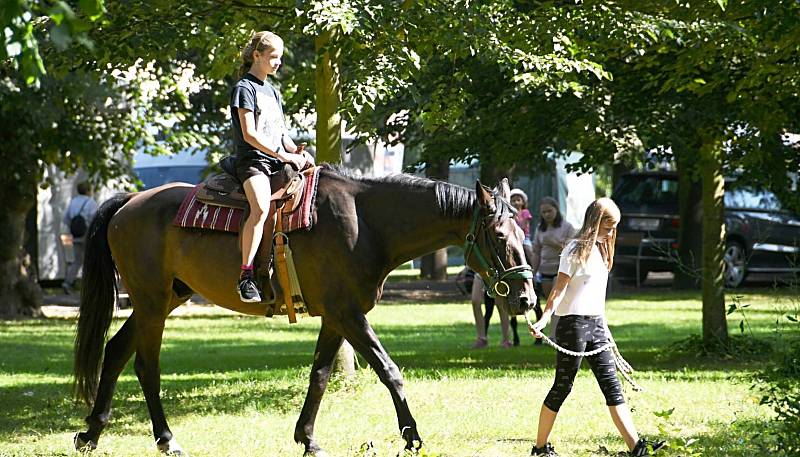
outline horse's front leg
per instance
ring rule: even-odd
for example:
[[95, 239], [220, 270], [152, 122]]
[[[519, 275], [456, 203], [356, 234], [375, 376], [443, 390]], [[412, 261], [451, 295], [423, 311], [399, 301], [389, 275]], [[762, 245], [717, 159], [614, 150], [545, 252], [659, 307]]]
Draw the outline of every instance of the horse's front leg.
[[315, 351], [311, 372], [309, 385], [305, 401], [296, 425], [294, 435], [295, 442], [304, 444], [305, 450], [304, 456], [322, 457], [327, 455], [315, 441], [313, 435], [316, 416], [330, 377], [331, 369], [337, 353], [344, 339], [326, 324], [325, 319], [323, 319]]
[[345, 316], [342, 321], [338, 323], [341, 327], [340, 331], [351, 344], [367, 361], [376, 372], [380, 380], [389, 390], [395, 407], [401, 435], [406, 442], [406, 449], [419, 450], [422, 445], [422, 440], [418, 433], [416, 423], [411, 413], [405, 396], [403, 387], [404, 381], [399, 369], [382, 346], [368, 321], [363, 313], [356, 313]]

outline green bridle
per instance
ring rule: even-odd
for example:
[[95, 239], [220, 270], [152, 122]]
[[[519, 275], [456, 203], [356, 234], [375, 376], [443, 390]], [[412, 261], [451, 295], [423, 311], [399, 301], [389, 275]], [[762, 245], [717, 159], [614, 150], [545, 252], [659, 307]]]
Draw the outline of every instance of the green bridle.
[[[506, 280], [525, 280], [533, 278], [532, 268], [528, 265], [521, 265], [509, 268], [505, 267], [494, 239], [489, 235], [485, 218], [479, 224], [480, 212], [480, 205], [476, 202], [470, 229], [466, 236], [464, 250], [464, 262], [467, 263], [471, 255], [474, 255], [483, 271], [479, 271], [487, 286], [488, 293], [492, 296], [507, 297], [510, 291], [510, 287]], [[494, 256], [494, 265], [493, 267], [479, 249], [475, 249], [478, 233], [482, 233]], [[499, 197], [495, 196], [497, 211], [499, 211], [503, 203]], [[494, 219], [495, 215], [489, 216]]]

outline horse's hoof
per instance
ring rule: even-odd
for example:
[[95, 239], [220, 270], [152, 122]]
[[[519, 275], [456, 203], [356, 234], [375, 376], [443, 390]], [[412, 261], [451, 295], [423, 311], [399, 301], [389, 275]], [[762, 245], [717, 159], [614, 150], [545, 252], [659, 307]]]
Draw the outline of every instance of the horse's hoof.
[[304, 457], [329, 457], [329, 454], [325, 451], [321, 449], [314, 451], [306, 451], [303, 456]]
[[422, 447], [422, 440], [416, 439], [407, 443], [402, 452], [397, 457], [415, 456], [419, 455]]
[[189, 457], [189, 455], [178, 443], [174, 438], [168, 441], [163, 443], [156, 442], [157, 449], [162, 453], [169, 456]]
[[79, 432], [75, 434], [73, 441], [76, 450], [80, 452], [86, 452], [95, 450], [97, 447], [97, 443], [87, 438], [80, 436], [86, 434]]

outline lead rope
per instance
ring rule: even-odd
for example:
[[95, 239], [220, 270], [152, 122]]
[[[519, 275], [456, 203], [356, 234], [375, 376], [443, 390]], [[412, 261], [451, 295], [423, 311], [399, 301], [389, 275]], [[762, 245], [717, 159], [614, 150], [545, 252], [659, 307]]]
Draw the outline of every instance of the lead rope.
[[632, 387], [634, 391], [639, 392], [644, 390], [639, 384], [634, 381], [630, 374], [634, 371], [632, 367], [621, 355], [617, 347], [614, 343], [610, 342], [597, 349], [587, 352], [576, 352], [562, 347], [542, 333], [538, 333], [534, 330], [533, 325], [529, 317], [529, 311], [523, 314], [527, 323], [529, 332], [534, 338], [540, 338], [548, 345], [560, 352], [575, 357], [587, 357], [596, 355], [607, 350], [611, 350], [617, 370], [622, 376]]

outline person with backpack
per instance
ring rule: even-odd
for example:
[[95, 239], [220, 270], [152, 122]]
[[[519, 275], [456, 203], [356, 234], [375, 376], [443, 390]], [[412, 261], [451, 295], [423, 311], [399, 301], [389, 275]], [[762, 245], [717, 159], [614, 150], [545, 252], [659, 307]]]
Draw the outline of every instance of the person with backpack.
[[91, 191], [88, 183], [84, 181], [77, 184], [77, 192], [79, 193], [72, 198], [64, 214], [63, 222], [67, 229], [67, 234], [71, 237], [74, 255], [73, 261], [67, 265], [67, 270], [65, 278], [62, 284], [62, 288], [66, 294], [70, 294], [74, 288], [76, 278], [82, 266], [85, 249], [85, 242], [88, 229], [95, 214], [98, 208], [97, 204], [91, 196]]

